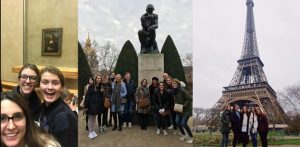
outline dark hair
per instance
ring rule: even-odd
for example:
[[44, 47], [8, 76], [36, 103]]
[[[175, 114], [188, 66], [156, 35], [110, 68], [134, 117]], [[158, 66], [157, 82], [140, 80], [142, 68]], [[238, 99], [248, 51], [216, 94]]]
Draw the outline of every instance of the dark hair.
[[130, 74], [130, 72], [125, 72], [124, 75], [125, 76], [128, 74]]
[[[7, 100], [11, 101], [19, 106], [22, 110], [25, 116], [26, 120], [26, 130], [24, 140], [25, 138], [25, 142], [28, 146], [43, 147], [46, 143], [45, 141], [41, 139], [41, 133], [38, 127], [34, 122], [33, 118], [32, 118], [30, 110], [24, 99], [19, 95], [11, 91], [7, 92], [1, 93], [1, 101], [6, 100]], [[5, 146], [3, 142], [1, 140], [1, 146]]]
[[152, 80], [160, 81], [159, 80], [157, 77], [152, 77]]
[[39, 70], [36, 65], [28, 63], [27, 63], [25, 64], [24, 64], [18, 74], [18, 80], [21, 76], [21, 74], [23, 70], [28, 68], [34, 71], [36, 71], [34, 72], [38, 75], [36, 76], [39, 77]]
[[39, 82], [41, 81], [41, 77], [44, 73], [48, 72], [52, 74], [57, 75], [62, 85], [63, 88], [65, 85], [65, 80], [64, 76], [61, 71], [57, 68], [53, 66], [47, 66], [45, 67], [41, 70], [40, 75]]
[[146, 81], [146, 86], [147, 84], [148, 83], [146, 79], [142, 79], [140, 83], [142, 86], [143, 81]]
[[87, 82], [88, 85], [89, 83], [89, 82], [91, 79], [94, 83], [94, 79], [91, 77], [90, 76]]

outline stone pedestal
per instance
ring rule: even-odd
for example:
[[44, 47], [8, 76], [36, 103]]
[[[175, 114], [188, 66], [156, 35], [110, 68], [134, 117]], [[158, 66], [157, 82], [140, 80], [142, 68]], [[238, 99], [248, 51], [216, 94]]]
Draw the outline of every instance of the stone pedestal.
[[162, 75], [164, 72], [164, 54], [140, 54], [138, 57], [138, 84], [139, 86], [142, 79], [147, 79], [148, 81], [148, 85], [151, 84], [152, 78], [153, 77], [158, 77], [161, 81]]

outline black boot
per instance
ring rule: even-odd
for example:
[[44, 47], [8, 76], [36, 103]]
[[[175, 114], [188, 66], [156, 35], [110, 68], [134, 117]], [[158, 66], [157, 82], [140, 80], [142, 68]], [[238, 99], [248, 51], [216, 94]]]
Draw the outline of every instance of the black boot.
[[114, 132], [117, 128], [117, 126], [115, 124], [112, 129]]
[[119, 125], [118, 131], [122, 131], [122, 127], [123, 126]]

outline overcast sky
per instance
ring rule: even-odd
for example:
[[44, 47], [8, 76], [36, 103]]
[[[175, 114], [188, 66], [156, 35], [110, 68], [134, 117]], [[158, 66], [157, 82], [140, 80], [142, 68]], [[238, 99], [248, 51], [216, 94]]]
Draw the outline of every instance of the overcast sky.
[[151, 3], [154, 5], [155, 9], [154, 13], [158, 14], [158, 22], [159, 26], [156, 32], [157, 37], [156, 39], [160, 50], [167, 36], [170, 34], [180, 54], [183, 55], [192, 51], [192, 22], [192, 0], [120, 0], [79, 0], [78, 10], [79, 16], [79, 41], [82, 42], [86, 40], [88, 32], [90, 33], [90, 37], [92, 40], [96, 40], [103, 44], [107, 41], [111, 41], [115, 45], [118, 50], [120, 50], [126, 41], [130, 40], [139, 55], [140, 49], [140, 45], [137, 34], [141, 27], [140, 18], [146, 11], [147, 4]]
[[[211, 108], [218, 100], [222, 95], [222, 87], [228, 86], [232, 78], [237, 67], [237, 60], [240, 58], [244, 36], [244, 31], [246, 19], [246, 0], [193, 0], [193, 37], [194, 77], [194, 107], [198, 107]], [[260, 57], [264, 65], [264, 71], [267, 77], [269, 83], [273, 88], [277, 92], [288, 86], [296, 84], [300, 82], [300, 0], [254, 0], [254, 14], [257, 40]]]

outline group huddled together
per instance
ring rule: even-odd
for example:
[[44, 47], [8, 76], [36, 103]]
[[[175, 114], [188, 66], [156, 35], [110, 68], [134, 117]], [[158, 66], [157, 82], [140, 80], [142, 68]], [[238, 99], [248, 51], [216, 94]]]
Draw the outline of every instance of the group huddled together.
[[[156, 134], [160, 135], [162, 133], [166, 136], [168, 136], [168, 131], [173, 130], [173, 134], [181, 134], [180, 140], [189, 143], [193, 143], [193, 136], [187, 122], [192, 115], [192, 98], [185, 88], [185, 84], [177, 79], [171, 77], [166, 73], [163, 74], [163, 81], [159, 81], [159, 78], [155, 77], [152, 78], [152, 82], [148, 87], [148, 82], [146, 79], [142, 79], [138, 87], [136, 87], [136, 83], [131, 79], [131, 74], [127, 72], [122, 77], [120, 74], [102, 75], [97, 75], [94, 79], [90, 78], [87, 85], [85, 87], [85, 95], [80, 105], [85, 108], [83, 112], [86, 114], [86, 130], [88, 130], [88, 138], [92, 139], [97, 137], [96, 129], [99, 129], [99, 133], [106, 133], [108, 127], [112, 127], [112, 131], [116, 130], [120, 131], [124, 128], [132, 128], [133, 114], [137, 113], [139, 120], [140, 130], [147, 130], [149, 121], [154, 121], [156, 124]], [[98, 122], [98, 127], [96, 127], [96, 119]], [[154, 120], [149, 119], [154, 117]]]
[[77, 142], [78, 135], [77, 126], [77, 112], [72, 110], [77, 106], [65, 101], [65, 80], [63, 74], [58, 68], [51, 66], [46, 66], [40, 72], [36, 65], [32, 64], [25, 64], [21, 69], [18, 76], [18, 86], [11, 91], [1, 93], [1, 147], [15, 147], [13, 146], [23, 147], [77, 147], [78, 143]]
[[257, 134], [261, 135], [260, 136], [261, 142], [263, 147], [267, 147], [268, 145], [267, 141], [268, 127], [268, 123], [267, 116], [264, 114], [262, 109], [258, 107], [249, 107], [246, 105], [243, 106], [241, 110], [240, 111], [239, 105], [235, 104], [232, 110], [230, 105], [227, 105], [221, 116], [220, 124], [220, 130], [222, 134], [222, 139], [221, 146], [223, 147], [227, 147], [228, 145], [229, 139], [230, 127], [232, 130], [234, 135], [232, 143], [233, 147], [235, 147], [238, 143], [242, 143], [243, 147], [247, 147], [246, 146], [249, 142], [249, 137], [250, 135], [251, 139], [253, 147], [257, 147], [258, 143], [257, 138]]

